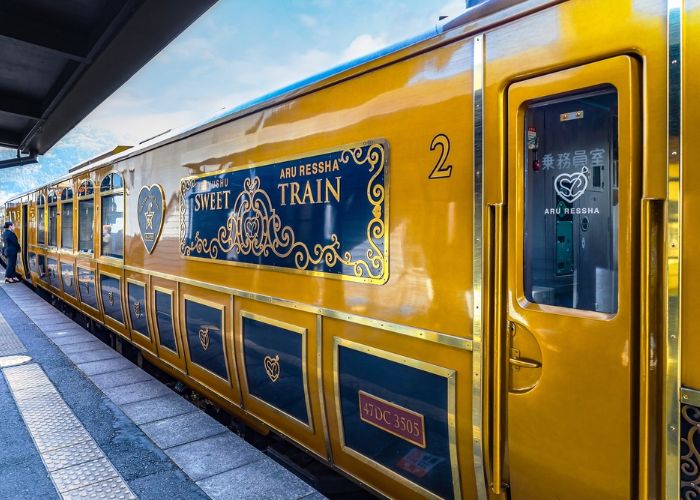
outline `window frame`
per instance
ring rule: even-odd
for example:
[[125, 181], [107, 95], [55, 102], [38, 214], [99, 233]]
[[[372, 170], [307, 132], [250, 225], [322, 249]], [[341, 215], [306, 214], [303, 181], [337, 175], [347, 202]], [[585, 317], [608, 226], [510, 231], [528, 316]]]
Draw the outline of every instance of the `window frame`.
[[[74, 201], [76, 197], [74, 191], [72, 183], [71, 185], [65, 187], [61, 190], [61, 194], [59, 198], [60, 204], [59, 212], [61, 217], [60, 232], [61, 236], [59, 249], [62, 251], [74, 252], [75, 244], [74, 245], [75, 214], [75, 205]], [[64, 212], [63, 214], [64, 205], [70, 205], [72, 210], [71, 219], [70, 242], [70, 247], [66, 247], [64, 241]], [[71, 193], [68, 198], [68, 192]]]
[[[94, 255], [95, 231], [95, 194], [94, 182], [88, 178], [81, 181], [80, 182], [77, 195], [78, 211], [78, 242], [77, 246], [78, 253], [85, 255]], [[92, 240], [93, 246], [91, 250], [82, 250], [80, 247], [80, 230], [81, 226], [80, 223], [81, 218], [80, 209], [80, 201], [92, 200], [93, 204], [92, 225]], [[81, 195], [82, 188], [87, 185], [90, 185], [90, 191], [86, 194]]]
[[[98, 231], [99, 245], [98, 244], [100, 258], [112, 259], [120, 261], [124, 261], [126, 213], [125, 186], [123, 174], [115, 170], [106, 173], [100, 182], [99, 189], [99, 198], [100, 204], [99, 213], [99, 223], [100, 231]], [[121, 233], [121, 244], [122, 254], [119, 256], [104, 253], [102, 243], [102, 230], [104, 223], [105, 210], [103, 208], [105, 199], [111, 197], [117, 197], [121, 195], [122, 218], [124, 223]], [[115, 187], [115, 178], [120, 179], [120, 185]], [[108, 188], [103, 191], [104, 187]]]
[[35, 229], [36, 243], [39, 246], [46, 246], [46, 198], [42, 189], [37, 193], [36, 208], [36, 225]]
[[[46, 245], [50, 248], [58, 249], [58, 237], [59, 213], [59, 197], [57, 193], [57, 188], [53, 188], [48, 192], [47, 199], [47, 219], [46, 221], [47, 241]], [[52, 245], [51, 218], [51, 210], [54, 206], [56, 210], [54, 230], [55, 228], [55, 232]]]

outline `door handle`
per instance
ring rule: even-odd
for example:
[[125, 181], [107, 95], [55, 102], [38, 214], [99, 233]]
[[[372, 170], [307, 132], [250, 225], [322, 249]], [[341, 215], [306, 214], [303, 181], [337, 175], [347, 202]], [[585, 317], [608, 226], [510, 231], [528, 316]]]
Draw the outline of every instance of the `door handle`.
[[521, 358], [519, 349], [511, 348], [511, 354], [509, 358], [509, 363], [514, 366], [518, 368], [541, 368], [541, 363], [535, 360], [530, 359], [526, 358]]

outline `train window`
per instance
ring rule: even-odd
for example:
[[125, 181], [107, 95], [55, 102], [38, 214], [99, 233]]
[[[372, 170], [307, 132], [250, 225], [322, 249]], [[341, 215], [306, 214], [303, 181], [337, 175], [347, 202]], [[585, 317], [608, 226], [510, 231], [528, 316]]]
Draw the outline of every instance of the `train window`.
[[602, 89], [532, 103], [528, 106], [525, 116], [524, 140], [525, 174], [524, 275], [524, 290], [529, 302], [614, 314], [617, 310], [618, 264], [618, 216], [617, 167], [617, 91], [610, 86]]
[[46, 244], [45, 227], [45, 217], [46, 201], [44, 195], [40, 194], [37, 199], [37, 244], [42, 245]]
[[123, 258], [124, 229], [124, 206], [123, 181], [120, 175], [116, 173], [109, 173], [102, 181], [100, 186], [101, 198], [101, 255], [119, 258]]
[[78, 192], [79, 199], [78, 204], [78, 250], [81, 252], [93, 253], [93, 232], [94, 210], [94, 201], [93, 197], [94, 189], [91, 181], [86, 180], [81, 183]]
[[58, 212], [57, 197], [55, 191], [51, 191], [48, 196], [48, 221], [49, 225], [48, 238], [48, 242], [49, 246], [57, 247], [57, 243]]
[[73, 250], [73, 189], [69, 187], [62, 190], [61, 195], [61, 249]]

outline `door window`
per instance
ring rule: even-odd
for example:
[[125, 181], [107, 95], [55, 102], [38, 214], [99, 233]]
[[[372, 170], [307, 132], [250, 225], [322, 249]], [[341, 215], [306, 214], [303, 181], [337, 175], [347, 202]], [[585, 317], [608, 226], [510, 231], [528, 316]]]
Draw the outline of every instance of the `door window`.
[[608, 313], [617, 312], [618, 264], [618, 212], [617, 91], [609, 85], [603, 89], [528, 103], [525, 115], [525, 160], [524, 289], [527, 300], [534, 303]]

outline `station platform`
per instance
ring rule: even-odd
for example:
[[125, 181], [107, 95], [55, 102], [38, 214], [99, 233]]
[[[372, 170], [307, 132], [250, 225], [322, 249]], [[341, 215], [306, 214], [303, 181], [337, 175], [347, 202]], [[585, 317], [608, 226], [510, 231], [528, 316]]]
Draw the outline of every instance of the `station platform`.
[[0, 498], [52, 498], [231, 499], [298, 499], [313, 500], [325, 498], [311, 486], [131, 362], [52, 306], [23, 284], [0, 284], [0, 470]]

